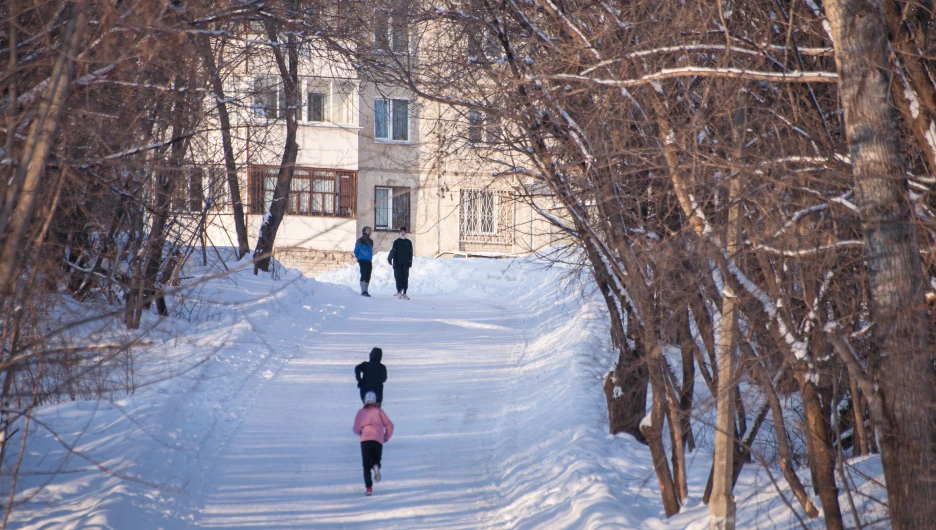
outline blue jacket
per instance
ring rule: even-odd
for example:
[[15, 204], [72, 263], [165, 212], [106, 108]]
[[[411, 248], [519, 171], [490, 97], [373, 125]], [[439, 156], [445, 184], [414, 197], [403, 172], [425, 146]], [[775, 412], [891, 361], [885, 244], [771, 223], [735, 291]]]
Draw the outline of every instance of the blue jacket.
[[354, 249], [354, 254], [357, 260], [372, 260], [373, 256], [373, 247], [365, 244], [359, 239], [356, 243]]

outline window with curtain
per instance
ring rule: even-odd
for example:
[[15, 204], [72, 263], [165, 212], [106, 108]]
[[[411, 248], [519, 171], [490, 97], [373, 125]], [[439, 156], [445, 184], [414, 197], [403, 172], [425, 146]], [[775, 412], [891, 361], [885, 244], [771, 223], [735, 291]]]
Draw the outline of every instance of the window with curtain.
[[[313, 216], [354, 217], [354, 189], [357, 173], [353, 171], [336, 170], [301, 167], [296, 167], [290, 184], [290, 189], [287, 199], [287, 215]], [[252, 166], [249, 171], [250, 187], [250, 213], [255, 214], [263, 214], [268, 212], [271, 206], [279, 171], [279, 167], [269, 166]]]

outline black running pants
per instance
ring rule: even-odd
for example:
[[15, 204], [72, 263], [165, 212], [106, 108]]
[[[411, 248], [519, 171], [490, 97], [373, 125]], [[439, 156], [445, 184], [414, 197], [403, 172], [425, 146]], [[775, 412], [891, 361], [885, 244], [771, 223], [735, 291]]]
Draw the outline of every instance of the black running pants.
[[409, 267], [394, 267], [394, 276], [396, 284], [396, 288], [398, 293], [406, 293], [408, 287]]
[[360, 269], [360, 281], [363, 282], [369, 283], [371, 278], [372, 268], [372, 260], [358, 260], [359, 265]]
[[381, 462], [382, 450], [382, 443], [375, 441], [361, 441], [361, 448], [363, 469], [365, 484], [367, 488], [373, 488], [371, 473], [371, 468], [375, 465], [379, 466]]

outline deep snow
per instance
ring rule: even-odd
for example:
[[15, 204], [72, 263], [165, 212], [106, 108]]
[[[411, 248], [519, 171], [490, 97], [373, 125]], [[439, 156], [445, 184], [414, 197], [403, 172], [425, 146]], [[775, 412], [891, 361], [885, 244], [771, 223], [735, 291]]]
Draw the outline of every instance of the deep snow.
[[[601, 378], [615, 358], [607, 339], [607, 321], [600, 302], [568, 269], [546, 268], [531, 259], [417, 259], [410, 279], [411, 302], [392, 298], [392, 275], [382, 254], [376, 256], [370, 300], [358, 295], [356, 270], [350, 267], [312, 280], [288, 270], [256, 278], [247, 270], [206, 282], [177, 300], [179, 315], [160, 324], [150, 315], [147, 347], [135, 359], [139, 390], [117, 401], [74, 402], [44, 407], [33, 424], [11, 527], [20, 528], [594, 528], [703, 529], [707, 511], [700, 501], [711, 457], [704, 446], [691, 455], [690, 500], [679, 515], [665, 521], [648, 450], [627, 436], [608, 436]], [[389, 372], [383, 407], [396, 425], [395, 437], [384, 447], [383, 477], [373, 496], [365, 498], [358, 442], [350, 427], [360, 403], [352, 371], [374, 345], [382, 348]], [[796, 528], [797, 520], [781, 499], [764, 467], [747, 465], [736, 490], [739, 507], [738, 528]], [[863, 490], [854, 495], [859, 511], [883, 513], [874, 500], [881, 488], [855, 475]], [[847, 466], [882, 482], [878, 459], [870, 457]], [[772, 470], [773, 477], [783, 486], [780, 471]], [[178, 376], [166, 380], [167, 368]]]

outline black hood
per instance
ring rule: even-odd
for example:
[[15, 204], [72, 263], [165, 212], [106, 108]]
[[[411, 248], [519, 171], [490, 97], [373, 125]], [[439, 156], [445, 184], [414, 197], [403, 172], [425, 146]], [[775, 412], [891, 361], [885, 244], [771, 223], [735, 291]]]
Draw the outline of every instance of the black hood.
[[362, 236], [367, 237], [367, 233], [366, 235], [367, 230], [371, 230], [369, 226], [366, 226], [362, 228]]
[[382, 349], [376, 347], [371, 350], [370, 355], [370, 362], [380, 363], [382, 359]]

